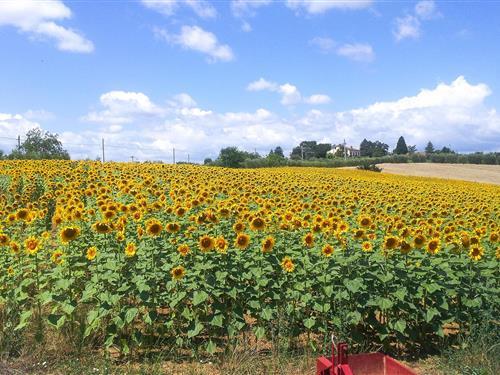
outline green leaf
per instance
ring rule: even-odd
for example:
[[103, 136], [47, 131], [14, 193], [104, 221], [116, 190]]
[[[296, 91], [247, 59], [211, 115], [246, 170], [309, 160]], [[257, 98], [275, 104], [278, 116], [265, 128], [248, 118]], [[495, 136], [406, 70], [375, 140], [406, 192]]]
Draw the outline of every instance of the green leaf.
[[188, 331], [188, 338], [191, 338], [196, 336], [201, 332], [204, 327], [200, 322], [196, 322], [194, 328]]
[[262, 327], [255, 327], [253, 330], [255, 335], [257, 339], [261, 339], [265, 337], [265, 329]]
[[32, 311], [31, 310], [27, 310], [27, 311], [22, 312], [20, 316], [20, 321], [18, 325], [13, 329], [15, 330], [19, 330], [23, 328], [29, 323], [29, 319], [32, 315]]
[[138, 313], [138, 309], [134, 307], [127, 310], [125, 316], [125, 321], [128, 325], [129, 324], [134, 320]]
[[59, 329], [64, 323], [66, 319], [67, 318], [63, 315], [55, 314], [50, 314], [49, 313], [48, 318], [49, 323]]
[[208, 295], [206, 292], [202, 291], [195, 291], [193, 295], [193, 305], [196, 306], [206, 301], [208, 297]]
[[218, 314], [214, 316], [211, 321], [210, 324], [214, 326], [221, 327], [222, 329], [223, 325], [223, 316], [222, 314]]
[[439, 316], [440, 315], [438, 310], [436, 308], [430, 307], [432, 308], [428, 308], [426, 312], [426, 316], [425, 318], [427, 323], [429, 323], [435, 316]]
[[309, 318], [305, 320], [304, 321], [304, 326], [308, 329], [310, 329], [315, 325], [316, 321], [313, 317]]
[[270, 320], [272, 317], [273, 313], [271, 309], [269, 308], [264, 308], [261, 313], [262, 318], [265, 320]]
[[213, 355], [216, 351], [217, 347], [217, 345], [211, 340], [210, 339], [206, 346], [206, 350], [209, 354]]
[[377, 304], [380, 309], [385, 310], [389, 309], [393, 306], [393, 302], [389, 299], [387, 298], [381, 297], [377, 300]]
[[406, 330], [406, 326], [407, 324], [405, 320], [401, 319], [397, 321], [396, 322], [394, 325], [394, 329], [402, 334], [404, 334], [405, 330]]

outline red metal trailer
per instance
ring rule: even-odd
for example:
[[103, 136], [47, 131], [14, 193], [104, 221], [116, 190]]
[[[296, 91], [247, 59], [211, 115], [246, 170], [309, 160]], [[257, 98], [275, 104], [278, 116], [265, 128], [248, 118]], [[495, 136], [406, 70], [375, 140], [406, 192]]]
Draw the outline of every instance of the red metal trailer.
[[[332, 337], [332, 354], [330, 359], [323, 356], [317, 359], [316, 364], [316, 375], [417, 375], [414, 371], [387, 355], [380, 353], [368, 353], [348, 355], [348, 348], [347, 344], [342, 342], [336, 345]], [[337, 350], [337, 357], [335, 354]]]

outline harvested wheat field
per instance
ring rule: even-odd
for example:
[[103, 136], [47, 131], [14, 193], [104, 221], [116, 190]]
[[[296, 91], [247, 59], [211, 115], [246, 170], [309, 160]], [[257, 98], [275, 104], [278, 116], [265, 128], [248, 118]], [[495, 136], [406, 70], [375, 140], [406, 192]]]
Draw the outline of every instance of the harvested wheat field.
[[381, 171], [385, 173], [405, 175], [442, 178], [447, 179], [454, 179], [478, 182], [494, 184], [500, 184], [500, 165], [456, 164], [432, 163], [407, 163], [403, 164], [391, 163], [384, 163], [377, 165], [384, 170]]

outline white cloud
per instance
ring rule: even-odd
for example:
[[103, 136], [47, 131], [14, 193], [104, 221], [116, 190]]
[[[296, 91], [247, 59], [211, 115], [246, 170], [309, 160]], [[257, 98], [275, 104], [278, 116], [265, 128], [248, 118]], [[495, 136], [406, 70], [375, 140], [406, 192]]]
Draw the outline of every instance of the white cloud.
[[314, 105], [327, 104], [331, 102], [331, 98], [327, 95], [321, 94], [315, 94], [305, 99], [305, 102]]
[[251, 32], [252, 30], [252, 26], [246, 21], [243, 22], [241, 27], [242, 31], [247, 32]]
[[296, 86], [293, 85], [288, 83], [279, 86], [278, 91], [278, 92], [282, 94], [281, 104], [285, 105], [285, 106], [297, 104], [301, 102], [302, 101], [302, 97], [299, 91]]
[[[263, 154], [280, 144], [287, 153], [302, 140], [311, 139], [327, 143], [339, 143], [345, 138], [350, 145], [359, 145], [363, 138], [382, 141], [394, 147], [398, 137], [403, 134], [408, 144], [416, 144], [421, 151], [430, 139], [436, 147], [449, 146], [458, 151], [499, 151], [500, 137], [500, 114], [493, 108], [486, 106], [486, 100], [491, 93], [490, 87], [483, 83], [472, 84], [461, 76], [449, 83], [440, 83], [429, 89], [421, 89], [414, 94], [391, 101], [380, 101], [364, 107], [338, 112], [313, 109], [302, 115], [292, 114], [281, 116], [264, 108], [246, 112], [220, 112], [210, 109], [196, 107], [194, 100], [187, 94], [173, 96], [162, 105], [155, 103], [143, 92], [129, 93], [117, 90], [101, 95], [99, 108], [92, 113], [98, 113], [104, 122], [87, 124], [87, 129], [67, 131], [61, 134], [61, 140], [73, 158], [94, 158], [100, 154], [101, 138], [105, 139], [107, 160], [130, 160], [131, 155], [140, 160], [171, 160], [172, 148], [175, 147], [177, 160], [187, 160], [188, 152], [192, 161], [202, 161], [204, 157], [216, 157], [220, 148], [233, 145], [249, 151], [256, 150]], [[23, 115], [0, 114], [0, 135], [14, 138], [32, 128], [41, 126]], [[16, 144], [15, 140], [0, 141], [0, 145], [7, 153]], [[120, 123], [113, 123], [114, 117], [127, 120]], [[84, 121], [89, 118], [89, 114], [83, 117]]]
[[420, 19], [427, 20], [435, 18], [440, 16], [435, 3], [433, 0], [423, 0], [418, 2], [415, 6], [415, 13]]
[[309, 44], [313, 45], [319, 48], [322, 52], [327, 53], [333, 51], [337, 43], [332, 39], [327, 37], [316, 37], [309, 41]]
[[337, 54], [359, 62], [372, 62], [375, 58], [375, 54], [371, 45], [364, 43], [356, 43], [354, 44], [345, 44], [340, 46], [337, 50]]
[[279, 84], [267, 80], [261, 77], [257, 80], [248, 84], [246, 89], [249, 91], [269, 91], [278, 93], [282, 95], [280, 102], [286, 106], [290, 106], [301, 103], [301, 102], [309, 104], [327, 104], [331, 99], [327, 95], [321, 94], [317, 94], [303, 98], [298, 88], [294, 85], [289, 83]]
[[46, 121], [51, 120], [55, 118], [54, 114], [48, 111], [42, 109], [40, 110], [28, 110], [22, 114], [23, 117], [29, 120], [34, 121]]
[[188, 50], [192, 50], [208, 55], [208, 62], [214, 62], [221, 61], [225, 62], [234, 60], [234, 55], [231, 48], [227, 45], [219, 43], [217, 37], [212, 33], [204, 30], [200, 27], [196, 26], [182, 26], [180, 34], [170, 34], [165, 30], [160, 28], [156, 28], [153, 30], [156, 36], [172, 44], [179, 45], [183, 48]]
[[407, 38], [418, 39], [421, 33], [420, 26], [420, 22], [417, 17], [410, 15], [406, 15], [408, 16], [400, 17], [396, 18], [396, 28], [393, 33], [397, 41], [399, 41]]
[[331, 1], [319, 0], [287, 0], [286, 4], [290, 9], [298, 11], [302, 10], [310, 14], [319, 14], [323, 13], [332, 9], [345, 9], [350, 10], [361, 9], [365, 8], [370, 7], [373, 1], [371, 0], [335, 0]]
[[259, 80], [252, 82], [247, 86], [247, 90], [250, 91], [260, 91], [264, 90], [275, 91], [278, 89], [278, 85], [276, 83], [268, 81], [265, 79], [261, 77]]
[[269, 0], [231, 0], [231, 10], [234, 16], [239, 17], [248, 17], [255, 16], [256, 12], [256, 9], [269, 5], [273, 1]]
[[432, 0], [421, 0], [415, 5], [414, 14], [408, 14], [403, 17], [397, 17], [395, 21], [395, 28], [392, 33], [398, 42], [406, 38], [417, 39], [421, 36], [421, 21], [425, 21], [441, 17], [442, 16], [437, 9], [435, 2]]
[[158, 12], [166, 16], [172, 16], [181, 5], [189, 7], [193, 11], [201, 18], [214, 18], [217, 16], [217, 12], [215, 8], [207, 1], [199, 0], [141, 0], [142, 4], [146, 7], [153, 10]]
[[71, 10], [65, 6], [63, 2], [59, 0], [38, 1], [34, 0], [17, 0], [15, 1], [0, 1], [0, 26], [12, 26], [16, 28], [21, 32], [27, 34], [34, 39], [51, 39], [55, 41], [58, 49], [64, 51], [79, 53], [89, 53], [93, 51], [94, 47], [93, 43], [78, 32], [72, 29], [64, 27], [54, 22], [69, 19], [72, 15]]
[[16, 114], [0, 113], [0, 150], [4, 151], [4, 153], [8, 153], [12, 151], [17, 145], [17, 137], [19, 136], [23, 137], [28, 130], [35, 128], [40, 128], [40, 126], [37, 122], [27, 119], [24, 115]]
[[185, 93], [181, 93], [174, 96], [172, 101], [168, 101], [171, 106], [178, 107], [191, 108], [196, 106], [197, 104], [196, 102], [189, 94]]

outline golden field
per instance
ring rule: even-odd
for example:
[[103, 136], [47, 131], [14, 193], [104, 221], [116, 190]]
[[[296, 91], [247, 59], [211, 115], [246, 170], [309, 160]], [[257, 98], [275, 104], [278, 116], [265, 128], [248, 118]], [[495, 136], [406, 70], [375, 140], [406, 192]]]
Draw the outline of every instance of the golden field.
[[45, 161], [0, 161], [0, 308], [1, 330], [0, 345], [4, 348], [20, 345], [13, 337], [33, 333], [41, 343], [48, 332], [57, 332], [77, 347], [116, 347], [122, 354], [159, 347], [214, 354], [234, 344], [244, 334], [272, 344], [282, 339], [306, 341], [313, 347], [326, 343], [332, 331], [363, 347], [380, 345], [389, 350], [402, 343], [406, 349], [429, 350], [443, 341], [450, 329], [463, 331], [479, 320], [489, 319], [499, 312], [499, 232], [500, 186], [349, 170], [310, 168], [236, 169], [183, 165]]

